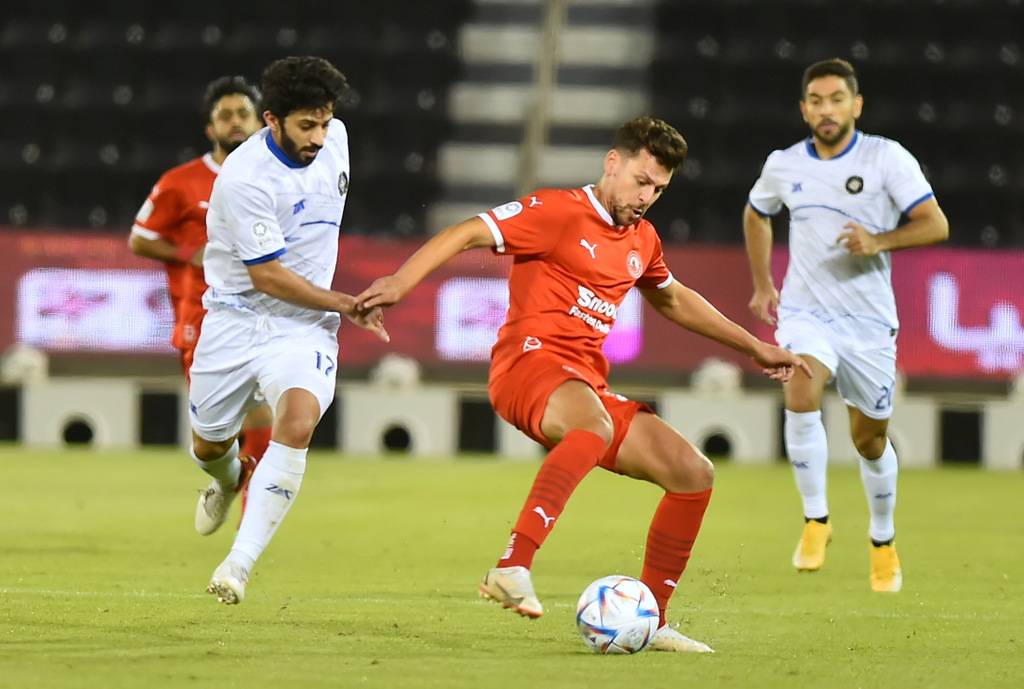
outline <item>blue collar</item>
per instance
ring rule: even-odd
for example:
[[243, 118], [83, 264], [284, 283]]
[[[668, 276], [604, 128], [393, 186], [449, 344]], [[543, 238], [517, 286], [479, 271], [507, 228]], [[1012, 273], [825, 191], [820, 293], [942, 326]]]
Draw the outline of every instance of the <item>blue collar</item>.
[[[830, 159], [833, 160], [842, 157], [852, 150], [858, 141], [860, 134], [859, 130], [855, 130], [854, 135], [847, 147], [840, 153]], [[812, 158], [820, 159], [820, 156], [818, 155], [813, 143], [813, 136], [809, 136], [806, 142], [807, 151]]]
[[307, 166], [294, 161], [288, 157], [274, 141], [272, 131], [268, 131], [267, 135], [265, 139], [268, 148], [277, 159], [289, 168], [296, 169], [307, 167]]

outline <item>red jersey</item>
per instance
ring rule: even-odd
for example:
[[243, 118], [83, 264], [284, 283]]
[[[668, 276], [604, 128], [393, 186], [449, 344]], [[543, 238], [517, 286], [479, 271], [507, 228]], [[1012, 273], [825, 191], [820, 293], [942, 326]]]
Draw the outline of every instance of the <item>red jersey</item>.
[[[132, 231], [146, 238], [153, 239], [161, 238], [179, 246], [200, 247], [206, 243], [206, 214], [213, 185], [220, 168], [209, 153], [171, 169], [161, 176], [138, 212]], [[166, 263], [169, 291], [175, 316], [175, 324], [171, 344], [182, 351], [194, 349], [205, 310], [202, 305], [202, 296], [207, 288], [201, 268], [179, 262]]]
[[524, 198], [481, 214], [497, 240], [496, 252], [515, 256], [509, 279], [510, 305], [505, 324], [500, 328], [497, 341], [492, 350], [492, 370], [504, 370], [522, 353], [542, 348], [565, 357], [567, 363], [605, 379], [610, 366], [601, 348], [631, 287], [664, 288], [674, 279], [664, 261], [661, 241], [651, 223], [643, 219], [632, 225], [618, 228], [607, 211], [594, 196], [591, 185], [581, 189], [565, 190], [544, 189]]

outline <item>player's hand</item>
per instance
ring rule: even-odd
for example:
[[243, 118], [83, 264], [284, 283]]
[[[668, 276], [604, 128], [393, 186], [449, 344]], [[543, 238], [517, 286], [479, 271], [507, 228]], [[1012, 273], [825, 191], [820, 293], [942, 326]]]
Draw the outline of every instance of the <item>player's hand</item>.
[[356, 310], [365, 310], [383, 306], [389, 306], [399, 302], [406, 292], [404, 284], [395, 275], [377, 278], [371, 285], [355, 297]]
[[779, 292], [773, 285], [770, 290], [763, 291], [761, 290], [756, 291], [748, 304], [750, 309], [758, 319], [767, 324], [772, 326], [776, 325], [776, 316], [779, 300]]
[[813, 373], [809, 365], [799, 356], [783, 348], [762, 342], [754, 356], [755, 361], [763, 367], [762, 372], [773, 380], [785, 383], [791, 379], [796, 369], [803, 371], [808, 378], [813, 378]]
[[852, 221], [843, 226], [846, 231], [837, 236], [837, 243], [842, 244], [853, 256], [862, 257], [869, 257], [877, 255], [881, 250], [879, 243], [874, 235], [869, 232], [861, 225]]
[[360, 327], [375, 333], [383, 342], [390, 342], [390, 337], [383, 325], [383, 310], [379, 306], [364, 310], [356, 309], [346, 315], [351, 321]]

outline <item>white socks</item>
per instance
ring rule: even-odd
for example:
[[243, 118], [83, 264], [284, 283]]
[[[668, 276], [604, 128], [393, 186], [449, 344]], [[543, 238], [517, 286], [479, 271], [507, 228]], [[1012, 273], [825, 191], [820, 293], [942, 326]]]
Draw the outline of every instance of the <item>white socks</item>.
[[[828, 505], [826, 492], [826, 476], [828, 452], [826, 435], [820, 411], [799, 413], [785, 410], [785, 437], [787, 452], [803, 502], [804, 516], [810, 519], [821, 518], [828, 515]], [[897, 456], [891, 442], [887, 439], [884, 453], [876, 460], [860, 459], [860, 472], [870, 512], [869, 536], [873, 541], [883, 542], [891, 540], [895, 535], [894, 520], [898, 466]]]
[[810, 520], [828, 516], [827, 485], [826, 479], [828, 456], [827, 439], [820, 411], [806, 412], [793, 412], [785, 409], [784, 433], [787, 452], [803, 502], [804, 516]]
[[860, 457], [860, 472], [870, 512], [869, 536], [873, 541], [884, 542], [891, 540], [895, 535], [894, 522], [898, 468], [897, 456], [891, 442], [887, 439], [885, 449], [880, 457], [874, 461]]
[[250, 570], [267, 546], [293, 503], [301, 485], [306, 465], [307, 449], [296, 449], [271, 441], [265, 454], [254, 471], [249, 483], [247, 504], [244, 516], [228, 558]]
[[224, 491], [232, 490], [237, 486], [241, 470], [241, 463], [237, 459], [239, 444], [237, 439], [225, 454], [219, 458], [209, 461], [200, 460], [194, 452], [194, 448], [190, 447], [190, 455], [198, 466], [205, 472], [215, 479]]

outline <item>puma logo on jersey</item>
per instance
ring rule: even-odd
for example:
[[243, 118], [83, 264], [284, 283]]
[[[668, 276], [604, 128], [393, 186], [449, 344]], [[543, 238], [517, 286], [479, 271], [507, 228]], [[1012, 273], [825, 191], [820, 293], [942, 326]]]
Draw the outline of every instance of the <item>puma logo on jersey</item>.
[[537, 505], [532, 511], [536, 513], [544, 520], [544, 528], [550, 528], [550, 523], [554, 521], [557, 517], [551, 517], [547, 516], [543, 508]]
[[531, 196], [531, 199], [529, 207], [531, 208], [535, 206], [542, 205], [543, 205], [543, 202], [539, 201], [537, 197], [535, 196]]
[[580, 245], [586, 249], [590, 254], [592, 259], [596, 259], [595, 251], [597, 247], [596, 243], [592, 245], [587, 242], [586, 239], [581, 238]]

